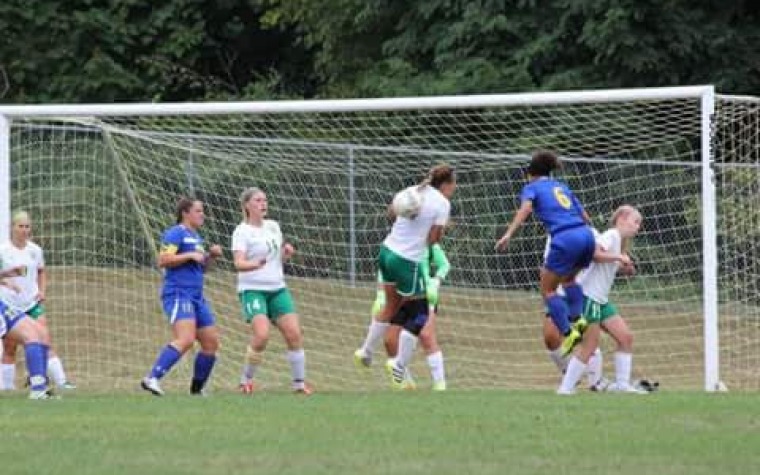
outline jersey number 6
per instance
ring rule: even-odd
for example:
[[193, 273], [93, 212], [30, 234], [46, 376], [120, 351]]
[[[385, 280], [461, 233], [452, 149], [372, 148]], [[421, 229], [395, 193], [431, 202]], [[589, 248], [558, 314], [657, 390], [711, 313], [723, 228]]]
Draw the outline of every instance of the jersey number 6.
[[572, 204], [570, 198], [566, 195], [561, 187], [554, 187], [553, 190], [554, 195], [557, 201], [563, 208], [567, 209], [571, 208]]

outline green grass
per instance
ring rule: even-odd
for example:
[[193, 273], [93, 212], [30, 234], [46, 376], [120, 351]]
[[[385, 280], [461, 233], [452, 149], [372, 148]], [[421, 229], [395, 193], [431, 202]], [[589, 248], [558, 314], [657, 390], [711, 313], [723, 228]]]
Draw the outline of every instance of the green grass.
[[234, 474], [238, 473], [351, 474], [445, 474], [564, 474], [585, 473], [644, 474], [753, 474], [760, 465], [760, 421], [756, 395], [740, 394], [663, 393], [645, 396], [581, 395], [567, 399], [545, 391], [478, 391], [432, 394], [426, 391], [399, 394], [387, 392], [363, 393], [321, 393], [307, 399], [280, 392], [265, 392], [249, 397], [221, 393], [205, 399], [171, 395], [162, 399], [139, 395], [70, 395], [59, 401], [26, 401], [18, 395], [0, 396], [0, 426], [2, 430], [0, 474]]

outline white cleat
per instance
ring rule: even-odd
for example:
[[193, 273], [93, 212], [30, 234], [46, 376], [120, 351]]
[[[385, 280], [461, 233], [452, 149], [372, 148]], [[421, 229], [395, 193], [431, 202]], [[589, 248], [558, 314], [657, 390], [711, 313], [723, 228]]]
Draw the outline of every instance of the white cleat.
[[55, 396], [48, 390], [31, 390], [28, 397], [31, 400], [42, 400], [59, 399]]
[[163, 396], [164, 392], [160, 387], [158, 379], [153, 377], [146, 377], [141, 380], [141, 387], [145, 390], [156, 396]]
[[561, 389], [563, 388], [558, 388], [556, 392], [557, 395], [566, 396], [572, 396], [576, 394], [576, 393], [575, 389], [567, 390]]
[[608, 390], [613, 383], [606, 378], [602, 377], [595, 383], [589, 386], [589, 390], [593, 392], [603, 392]]
[[642, 389], [637, 388], [629, 384], [625, 384], [621, 385], [617, 383], [612, 383], [614, 384], [609, 385], [607, 389], [608, 392], [623, 394], [636, 394], [643, 395], [650, 393]]
[[445, 380], [441, 381], [438, 381], [433, 383], [432, 387], [432, 391], [436, 391], [438, 392], [447, 390], [447, 385]]

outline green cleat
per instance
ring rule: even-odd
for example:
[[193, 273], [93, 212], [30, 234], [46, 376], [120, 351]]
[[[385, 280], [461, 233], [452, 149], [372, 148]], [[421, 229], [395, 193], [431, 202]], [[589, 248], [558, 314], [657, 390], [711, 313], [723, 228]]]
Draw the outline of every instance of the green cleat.
[[445, 391], [447, 390], [447, 386], [445, 381], [438, 381], [433, 383], [432, 387], [432, 391], [440, 392], [441, 391]]
[[566, 356], [570, 354], [573, 350], [582, 340], [582, 336], [580, 332], [573, 327], [570, 332], [564, 338], [560, 347], [562, 351], [562, 356]]
[[358, 370], [367, 370], [371, 367], [372, 360], [371, 356], [365, 354], [362, 349], [357, 349], [354, 353], [354, 363]]
[[405, 371], [403, 368], [399, 368], [395, 363], [393, 359], [388, 359], [386, 362], [385, 367], [388, 374], [390, 380], [391, 386], [394, 390], [404, 390], [404, 379]]
[[572, 323], [572, 328], [576, 330], [581, 334], [583, 334], [588, 326], [588, 323], [586, 319], [582, 317], [580, 317]]
[[408, 390], [416, 390], [417, 388], [416, 382], [408, 368], [407, 368], [405, 372], [403, 384], [403, 389]]

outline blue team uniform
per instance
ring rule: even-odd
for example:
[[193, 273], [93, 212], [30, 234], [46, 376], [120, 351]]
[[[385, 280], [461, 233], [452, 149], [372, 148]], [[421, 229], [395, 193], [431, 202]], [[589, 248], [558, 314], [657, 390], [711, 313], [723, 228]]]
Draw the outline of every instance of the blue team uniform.
[[22, 311], [13, 309], [0, 299], [0, 337], [4, 336], [7, 332], [11, 331], [16, 324], [27, 315]]
[[592, 230], [583, 219], [583, 207], [566, 184], [548, 177], [541, 177], [524, 186], [520, 196], [520, 202], [531, 201], [534, 213], [544, 225], [551, 236], [551, 242], [550, 249], [544, 264], [545, 268], [561, 276], [567, 276], [580, 269], [587, 267], [592, 261], [596, 245]]
[[[194, 261], [190, 261], [176, 267], [165, 269], [164, 278], [161, 294], [163, 309], [171, 324], [179, 320], [194, 318], [198, 329], [215, 324], [215, 317], [203, 295], [204, 275], [204, 266]], [[205, 253], [203, 240], [198, 233], [181, 225], [175, 225], [167, 230], [163, 235], [161, 241], [161, 252], [167, 252], [179, 254], [196, 251]]]

